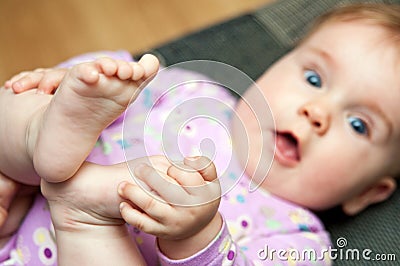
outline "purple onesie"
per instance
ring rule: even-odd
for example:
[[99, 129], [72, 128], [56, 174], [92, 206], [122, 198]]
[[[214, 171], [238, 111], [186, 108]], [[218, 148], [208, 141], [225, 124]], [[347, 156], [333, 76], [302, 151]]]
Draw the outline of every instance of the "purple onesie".
[[[161, 75], [146, 87], [125, 114], [125, 119], [119, 118], [102, 133], [87, 161], [105, 165], [118, 163], [137, 157], [159, 154], [164, 154], [173, 159], [179, 159], [183, 156], [191, 156], [210, 153], [219, 173], [224, 173], [223, 190], [227, 191], [222, 197], [219, 211], [224, 219], [222, 229], [212, 242], [201, 251], [188, 258], [181, 260], [172, 260], [165, 256], [158, 250], [155, 237], [144, 233], [128, 225], [131, 234], [149, 265], [331, 265], [327, 251], [331, 245], [329, 237], [322, 224], [314, 214], [309, 211], [259, 189], [249, 193], [249, 178], [243, 175], [241, 169], [232, 156], [232, 144], [226, 129], [222, 124], [228, 125], [236, 100], [221, 86], [205, 82], [185, 83], [184, 80], [205, 80], [204, 76], [187, 70], [166, 69], [161, 71]], [[57, 254], [49, 210], [44, 198], [39, 194], [19, 229], [6, 245], [0, 250], [0, 265], [57, 265]], [[64, 67], [105, 56], [131, 61], [131, 55], [125, 51], [110, 52], [106, 51], [81, 55], [60, 65]], [[213, 111], [211, 120], [198, 115], [198, 111], [205, 108]], [[214, 104], [205, 106], [201, 99], [211, 99]], [[215, 147], [203, 142], [210, 139], [214, 142]], [[184, 119], [188, 120], [183, 127], [179, 127]], [[167, 91], [162, 88], [174, 88]], [[169, 141], [170, 137], [176, 141]]]

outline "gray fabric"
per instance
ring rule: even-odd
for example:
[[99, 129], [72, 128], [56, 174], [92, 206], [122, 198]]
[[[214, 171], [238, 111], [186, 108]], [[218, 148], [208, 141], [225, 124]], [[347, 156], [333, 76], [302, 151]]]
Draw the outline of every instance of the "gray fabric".
[[[236, 67], [254, 79], [258, 78], [273, 62], [289, 50], [275, 41], [265, 29], [250, 15], [245, 15], [240, 17], [201, 31], [195, 34], [189, 35], [160, 47], [154, 49], [150, 51], [158, 56], [163, 64], [168, 66], [179, 62], [200, 59], [212, 60], [222, 62]], [[214, 73], [204, 73], [213, 77]]]
[[335, 260], [335, 265], [400, 265], [400, 253], [399, 249], [400, 237], [400, 233], [398, 228], [400, 217], [400, 189], [397, 189], [394, 195], [386, 202], [369, 207], [367, 210], [355, 217], [346, 217], [337, 209], [328, 211], [320, 215], [325, 225], [328, 230], [335, 245], [337, 240], [344, 237], [347, 241], [346, 247], [343, 251], [354, 249], [358, 250], [360, 253], [364, 250], [369, 249], [373, 251], [373, 254], [394, 254], [397, 261], [390, 261], [382, 262], [362, 260], [356, 261], [352, 260]]
[[[150, 51], [158, 55], [163, 63], [167, 65], [189, 60], [204, 59], [220, 61], [237, 67], [254, 79], [258, 78], [265, 70], [269, 66], [289, 50], [304, 33], [312, 20], [330, 8], [339, 4], [354, 2], [365, 2], [367, 1], [345, 0], [281, 0], [260, 9], [254, 13], [245, 15], [185, 37], [156, 48]], [[334, 244], [339, 237], [345, 237], [348, 244], [343, 251], [350, 249], [358, 249], [361, 253], [363, 249], [370, 249], [375, 254], [393, 254], [397, 257], [395, 262], [391, 261], [383, 262], [360, 260], [335, 260], [335, 265], [400, 265], [400, 233], [398, 229], [400, 218], [400, 188], [395, 193], [388, 201], [371, 207], [356, 217], [347, 217], [338, 209], [333, 209], [319, 214], [331, 235]], [[400, 4], [400, 0], [393, 0], [389, 1], [368, 1], [371, 2], [383, 2]]]
[[370, 0], [366, 1], [358, 0], [289, 0], [281, 0], [258, 10], [253, 15], [265, 29], [268, 33], [269, 31], [278, 43], [287, 47], [291, 47], [306, 33], [311, 22], [318, 16], [331, 8], [341, 5], [352, 3], [400, 3], [400, 0]]

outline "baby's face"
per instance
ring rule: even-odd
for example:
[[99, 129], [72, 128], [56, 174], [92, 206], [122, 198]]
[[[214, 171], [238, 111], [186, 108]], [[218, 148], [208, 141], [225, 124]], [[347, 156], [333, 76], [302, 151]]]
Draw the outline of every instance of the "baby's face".
[[[271, 67], [257, 82], [259, 89], [267, 100], [272, 111], [275, 124], [263, 121], [262, 115], [257, 119], [243, 102], [239, 103], [237, 110], [247, 132], [249, 143], [249, 156], [246, 171], [251, 177], [255, 174], [258, 164], [268, 163], [268, 154], [274, 151], [274, 160], [267, 176], [261, 186], [265, 189], [288, 200], [313, 209], [322, 209], [334, 206], [362, 192], [378, 177], [386, 175], [394, 175], [400, 172], [398, 167], [400, 140], [400, 61], [399, 50], [387, 40], [386, 32], [382, 28], [359, 22], [331, 23], [325, 25], [294, 50]], [[256, 88], [251, 88], [245, 96], [256, 112], [267, 113], [262, 109], [259, 97], [254, 97]], [[276, 134], [276, 149], [267, 141]], [[258, 129], [258, 122], [261, 122], [262, 130]]]

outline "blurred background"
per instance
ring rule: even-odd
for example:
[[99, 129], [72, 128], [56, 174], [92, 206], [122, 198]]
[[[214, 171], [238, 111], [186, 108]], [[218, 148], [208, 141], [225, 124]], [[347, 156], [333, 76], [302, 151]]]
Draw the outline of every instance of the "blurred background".
[[270, 3], [275, 0], [128, 0], [4, 0], [0, 0], [0, 84], [18, 72], [41, 67], [50, 67], [77, 54], [99, 50], [113, 50], [124, 49], [136, 54], [158, 46], [188, 34], [255, 10]]

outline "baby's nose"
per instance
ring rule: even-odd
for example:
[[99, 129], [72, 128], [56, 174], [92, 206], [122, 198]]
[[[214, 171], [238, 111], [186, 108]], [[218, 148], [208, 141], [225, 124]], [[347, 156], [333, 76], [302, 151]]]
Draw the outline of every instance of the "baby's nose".
[[310, 123], [313, 129], [318, 135], [322, 135], [325, 134], [329, 127], [330, 118], [327, 111], [317, 103], [307, 103], [300, 108], [299, 113], [301, 115], [305, 116]]

